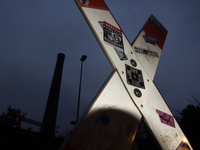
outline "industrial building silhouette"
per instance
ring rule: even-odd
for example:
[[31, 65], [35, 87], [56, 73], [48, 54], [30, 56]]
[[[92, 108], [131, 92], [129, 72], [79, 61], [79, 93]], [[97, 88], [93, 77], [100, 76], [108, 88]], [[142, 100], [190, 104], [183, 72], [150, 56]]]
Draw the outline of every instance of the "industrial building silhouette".
[[[51, 86], [45, 111], [44, 117], [42, 123], [25, 117], [27, 113], [23, 113], [20, 109], [12, 109], [10, 105], [8, 108], [7, 113], [4, 112], [0, 117], [0, 142], [1, 146], [6, 148], [7, 149], [19, 148], [22, 149], [29, 149], [46, 150], [44, 149], [52, 150], [57, 150], [63, 141], [63, 138], [59, 137], [55, 137], [56, 121], [57, 113], [59, 98], [60, 89], [62, 74], [63, 67], [65, 56], [64, 54], [60, 53], [59, 53], [57, 57], [56, 67], [55, 68]], [[31, 131], [31, 127], [27, 130], [21, 128], [22, 121], [23, 122], [27, 122], [27, 123], [39, 126], [41, 128], [40, 132], [36, 133], [38, 132]]]

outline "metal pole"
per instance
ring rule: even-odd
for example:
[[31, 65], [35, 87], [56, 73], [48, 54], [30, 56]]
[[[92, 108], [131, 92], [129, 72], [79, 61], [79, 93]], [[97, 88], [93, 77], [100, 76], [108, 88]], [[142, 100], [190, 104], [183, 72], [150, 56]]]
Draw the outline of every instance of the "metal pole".
[[80, 60], [81, 60], [81, 67], [80, 78], [79, 89], [78, 100], [77, 113], [76, 124], [78, 122], [79, 112], [80, 99], [81, 91], [81, 85], [82, 81], [81, 83], [82, 79], [82, 75], [83, 63], [86, 59], [88, 57], [85, 55], [83, 55]]
[[79, 112], [80, 98], [81, 91], [81, 87], [82, 73], [83, 61], [81, 63], [81, 69], [80, 78], [79, 89], [78, 102], [77, 113], [76, 124], [78, 122]]

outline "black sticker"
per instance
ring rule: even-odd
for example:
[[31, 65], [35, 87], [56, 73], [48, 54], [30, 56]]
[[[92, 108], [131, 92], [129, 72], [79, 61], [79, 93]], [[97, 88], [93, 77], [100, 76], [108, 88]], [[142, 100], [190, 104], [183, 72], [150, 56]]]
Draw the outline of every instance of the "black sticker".
[[136, 53], [137, 52], [138, 53], [147, 55], [155, 57], [159, 57], [158, 53], [153, 51], [142, 49], [143, 48], [134, 47]]
[[126, 71], [127, 83], [130, 85], [141, 88], [145, 89], [144, 81], [143, 78], [142, 71], [134, 68], [125, 64]]
[[105, 42], [110, 45], [112, 45], [118, 56], [120, 60], [128, 60], [128, 59], [124, 51], [124, 48], [122, 36], [122, 30], [119, 29], [104, 21], [99, 21], [99, 23], [102, 28], [104, 32], [104, 33], [103, 37]]
[[122, 36], [122, 30], [119, 29], [108, 23], [104, 21], [103, 23], [105, 24], [102, 24], [102, 22], [99, 22], [102, 27], [103, 25], [103, 32], [104, 30], [103, 38], [106, 43], [113, 46], [114, 47], [119, 48], [117, 49], [121, 49], [123, 50], [124, 48]]

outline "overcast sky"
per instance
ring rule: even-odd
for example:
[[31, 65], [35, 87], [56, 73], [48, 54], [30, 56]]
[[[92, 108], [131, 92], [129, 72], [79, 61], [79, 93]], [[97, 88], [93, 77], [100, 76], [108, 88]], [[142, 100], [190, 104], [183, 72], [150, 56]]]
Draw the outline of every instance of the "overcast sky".
[[[48, 96], [58, 53], [65, 53], [65, 57], [60, 95], [59, 105], [57, 119], [57, 125], [61, 125], [59, 132], [61, 133], [68, 129], [69, 131], [73, 126], [69, 123], [76, 119], [76, 113], [78, 97], [79, 80], [81, 64], [80, 59], [83, 54], [88, 56], [87, 60], [84, 62], [83, 71], [80, 113], [82, 114], [91, 102], [111, 72], [111, 67], [103, 53], [73, 0], [33, 0], [1, 0], [0, 3], [0, 114], [7, 111], [9, 105], [24, 112], [28, 113], [27, 118], [42, 122]], [[199, 60], [200, 56], [199, 44], [200, 40], [200, 0], [194, 0], [190, 1], [188, 0], [124, 0], [104, 0], [131, 44], [151, 14], [155, 16], [168, 31], [168, 33], [154, 81], [160, 92], [168, 105], [174, 114], [181, 110], [189, 104], [188, 100], [192, 100], [190, 93], [199, 98], [200, 80]], [[29, 125], [37, 131], [39, 128]]]

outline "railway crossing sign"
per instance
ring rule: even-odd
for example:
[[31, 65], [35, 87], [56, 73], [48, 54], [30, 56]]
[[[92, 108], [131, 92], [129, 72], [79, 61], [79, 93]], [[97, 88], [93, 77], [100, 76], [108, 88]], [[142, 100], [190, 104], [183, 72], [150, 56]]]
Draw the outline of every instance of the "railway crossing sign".
[[76, 150], [103, 149], [130, 150], [140, 121], [144, 120], [149, 130], [155, 138], [161, 149], [168, 150], [180, 150], [182, 149], [181, 145], [184, 145], [187, 150], [192, 150], [192, 148], [188, 141], [185, 143], [186, 138], [173, 115], [153, 82], [154, 77], [156, 70], [162, 51], [167, 34], [167, 30], [152, 14], [132, 44], [130, 44], [106, 5], [103, 0], [75, 0], [77, 5], [107, 58], [113, 69], [113, 71], [104, 85], [83, 117], [76, 126], [74, 130], [61, 148], [62, 150], [69, 149]]

